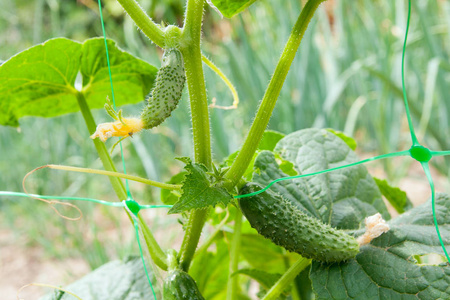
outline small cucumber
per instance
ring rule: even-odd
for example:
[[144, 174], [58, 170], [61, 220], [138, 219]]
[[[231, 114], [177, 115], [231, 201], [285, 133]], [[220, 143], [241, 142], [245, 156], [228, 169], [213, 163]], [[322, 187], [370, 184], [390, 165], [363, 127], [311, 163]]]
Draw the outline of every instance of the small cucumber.
[[145, 129], [149, 129], [159, 125], [167, 118], [170, 116], [172, 111], [176, 108], [181, 97], [185, 82], [185, 73], [183, 60], [181, 52], [174, 48], [172, 48], [165, 51], [163, 56], [161, 68], [158, 70], [154, 88], [147, 99], [147, 104], [140, 115]]
[[[256, 229], [260, 234], [269, 239], [276, 244], [281, 246], [290, 251], [298, 253], [307, 258], [325, 262], [338, 262], [350, 259], [356, 256], [359, 251], [359, 245], [356, 239], [347, 234], [343, 231], [335, 229], [328, 225], [323, 223], [318, 219], [307, 215], [289, 201], [278, 194], [269, 190], [265, 192], [254, 196], [240, 199], [239, 204], [243, 213], [249, 221], [252, 227]], [[260, 185], [253, 183], [249, 183], [241, 189], [240, 194], [247, 194], [263, 189]]]
[[170, 271], [164, 281], [163, 292], [163, 300], [204, 300], [203, 296], [201, 295], [196, 283], [192, 277], [184, 271], [177, 269]]

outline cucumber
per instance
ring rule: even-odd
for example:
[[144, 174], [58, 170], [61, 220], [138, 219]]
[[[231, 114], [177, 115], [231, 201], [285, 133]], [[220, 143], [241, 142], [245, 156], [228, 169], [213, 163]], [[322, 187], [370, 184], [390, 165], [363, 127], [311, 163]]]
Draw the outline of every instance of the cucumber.
[[188, 274], [181, 270], [177, 269], [169, 272], [167, 277], [165, 278], [163, 288], [163, 300], [204, 300], [203, 296], [201, 295], [196, 283], [192, 277]]
[[[252, 227], [256, 229], [258, 233], [269, 239], [276, 244], [290, 251], [295, 252], [305, 257], [324, 262], [338, 262], [350, 259], [356, 256], [359, 251], [359, 245], [356, 239], [342, 231], [333, 228], [327, 224], [322, 223], [319, 219], [309, 216], [280, 195], [269, 190], [257, 195], [240, 199], [239, 204], [242, 211], [250, 223]], [[263, 189], [260, 185], [253, 183], [248, 183], [241, 189], [240, 194], [247, 194]]]
[[155, 81], [155, 85], [153, 89], [150, 93], [147, 99], [147, 104], [140, 115], [145, 129], [149, 129], [160, 125], [164, 120], [170, 116], [172, 111], [176, 108], [181, 97], [184, 86], [186, 80], [183, 60], [181, 52], [174, 48], [172, 48], [165, 51], [163, 56], [161, 68], [159, 70]]

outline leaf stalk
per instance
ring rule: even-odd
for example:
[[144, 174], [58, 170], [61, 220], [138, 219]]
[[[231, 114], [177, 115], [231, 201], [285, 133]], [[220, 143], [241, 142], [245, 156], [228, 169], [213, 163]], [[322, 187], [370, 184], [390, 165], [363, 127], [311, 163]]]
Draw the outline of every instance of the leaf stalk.
[[314, 14], [318, 7], [324, 0], [309, 0], [302, 10], [292, 30], [289, 38], [285, 46], [277, 66], [264, 95], [253, 123], [243, 145], [236, 158], [225, 177], [231, 181], [231, 188], [237, 184], [247, 168], [258, 146], [264, 132], [267, 126], [287, 75], [306, 30]]

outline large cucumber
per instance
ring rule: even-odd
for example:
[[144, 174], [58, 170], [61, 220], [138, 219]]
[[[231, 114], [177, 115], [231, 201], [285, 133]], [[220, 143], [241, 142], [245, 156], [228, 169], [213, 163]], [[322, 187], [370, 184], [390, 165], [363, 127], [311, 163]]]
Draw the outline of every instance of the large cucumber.
[[[327, 224], [322, 223], [319, 219], [309, 216], [303, 212], [289, 201], [278, 194], [269, 190], [257, 195], [240, 199], [239, 204], [243, 213], [249, 221], [252, 227], [256, 229], [260, 234], [288, 250], [300, 254], [304, 257], [325, 262], [338, 262], [350, 259], [356, 256], [359, 251], [359, 245], [356, 239], [342, 231], [333, 228]], [[240, 194], [248, 194], [262, 189], [260, 185], [253, 183], [249, 183], [241, 189]]]
[[149, 129], [159, 125], [167, 118], [169, 117], [172, 111], [176, 108], [181, 97], [185, 82], [185, 74], [184, 65], [181, 52], [174, 48], [166, 50], [163, 55], [161, 68], [159, 70], [155, 82], [155, 86], [151, 93], [151, 96], [147, 98], [147, 106], [142, 110], [141, 117], [145, 129]]
[[170, 271], [164, 281], [163, 292], [163, 300], [205, 300], [201, 294], [194, 280], [190, 275], [183, 271], [178, 269]]

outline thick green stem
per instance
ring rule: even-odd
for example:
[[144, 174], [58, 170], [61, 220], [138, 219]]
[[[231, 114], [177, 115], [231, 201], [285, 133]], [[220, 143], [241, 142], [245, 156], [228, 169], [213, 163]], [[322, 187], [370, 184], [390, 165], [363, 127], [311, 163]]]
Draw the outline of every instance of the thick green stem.
[[[186, 75], [191, 109], [195, 159], [196, 162], [204, 164], [207, 168], [211, 168], [211, 154], [210, 135], [209, 116], [205, 83], [202, 65], [202, 57], [200, 47], [201, 28], [202, 22], [204, 0], [188, 0], [182, 37], [180, 51], [182, 52], [185, 64]], [[188, 270], [198, 244], [202, 230], [207, 218], [208, 209], [191, 211], [189, 218], [185, 234], [179, 255], [182, 269], [186, 271]]]
[[309, 0], [303, 8], [299, 17], [293, 28], [274, 73], [268, 86], [256, 115], [255, 119], [248, 134], [241, 150], [240, 150], [236, 159], [225, 176], [232, 181], [232, 186], [236, 185], [239, 180], [242, 176], [247, 168], [257, 148], [269, 121], [284, 82], [301, 41], [310, 21], [318, 7], [324, 0]]
[[296, 262], [294, 263], [272, 287], [267, 293], [262, 300], [276, 300], [279, 296], [294, 279], [297, 275], [311, 263], [311, 259], [301, 258]]
[[227, 300], [238, 299], [238, 275], [233, 275], [238, 269], [239, 256], [240, 250], [241, 238], [242, 216], [241, 210], [237, 209], [233, 236], [231, 244], [230, 255], [230, 264], [228, 281], [227, 286]]
[[209, 115], [205, 83], [202, 62], [202, 56], [200, 46], [201, 29], [204, 0], [188, 0], [187, 7], [185, 25], [183, 30], [180, 44], [184, 45], [180, 49], [184, 57], [186, 75], [191, 111], [193, 136], [194, 142], [195, 161], [204, 164], [209, 168], [211, 167], [211, 151]]
[[[156, 265], [162, 269], [167, 271], [167, 265], [165, 255], [164, 253], [154, 238], [150, 230], [144, 221], [143, 221], [139, 215], [139, 227], [142, 231], [150, 254]], [[96, 129], [96, 124], [91, 113], [84, 96], [80, 91], [76, 95], [79, 106], [90, 135], [94, 133]], [[117, 171], [114, 164], [104, 143], [97, 139], [93, 140], [96, 149], [106, 171], [118, 172]], [[123, 200], [127, 199], [127, 192], [120, 178], [109, 176], [113, 188], [119, 200]], [[128, 216], [133, 224], [133, 220], [129, 214]], [[128, 211], [125, 208], [125, 210], [128, 215]]]
[[209, 209], [198, 210], [192, 211], [189, 217], [188, 223], [186, 227], [186, 231], [180, 251], [179, 256], [180, 264], [182, 269], [187, 272], [189, 270], [190, 264], [194, 256], [199, 240], [203, 227], [207, 219]]
[[156, 24], [152, 20], [143, 10], [135, 0], [117, 0], [132, 19], [147, 37], [157, 45], [163, 49], [165, 45], [165, 38], [163, 30]]

